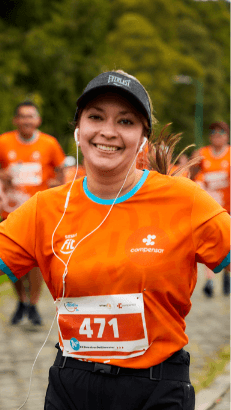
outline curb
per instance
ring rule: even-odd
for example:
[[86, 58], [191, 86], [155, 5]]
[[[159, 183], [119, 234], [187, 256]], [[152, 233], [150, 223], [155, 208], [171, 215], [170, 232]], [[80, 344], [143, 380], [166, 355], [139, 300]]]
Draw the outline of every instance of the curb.
[[195, 410], [208, 410], [212, 409], [218, 399], [224, 395], [229, 388], [230, 386], [230, 363], [228, 363], [224, 369], [223, 373], [219, 376], [212, 382], [210, 386], [198, 392], [196, 396], [196, 403]]

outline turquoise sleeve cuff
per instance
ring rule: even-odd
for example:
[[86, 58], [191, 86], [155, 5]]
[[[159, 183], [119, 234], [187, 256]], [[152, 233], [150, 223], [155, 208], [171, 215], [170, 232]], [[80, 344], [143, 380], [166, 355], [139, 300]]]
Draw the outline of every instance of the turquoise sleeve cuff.
[[230, 251], [228, 254], [223, 260], [213, 271], [214, 273], [218, 273], [224, 268], [228, 265], [229, 265], [230, 261]]
[[0, 270], [1, 270], [8, 276], [11, 281], [15, 283], [18, 279], [16, 277], [11, 271], [6, 264], [5, 264], [1, 258], [0, 259]]

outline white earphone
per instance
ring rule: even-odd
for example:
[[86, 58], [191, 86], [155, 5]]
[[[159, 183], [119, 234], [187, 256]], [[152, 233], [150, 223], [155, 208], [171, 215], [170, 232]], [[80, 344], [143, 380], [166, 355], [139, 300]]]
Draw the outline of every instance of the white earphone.
[[140, 153], [140, 151], [141, 153], [148, 140], [145, 136], [143, 140], [143, 141], [140, 147], [138, 152]]
[[74, 132], [74, 138], [77, 145], [79, 145], [78, 136], [78, 130], [80, 129], [76, 128]]

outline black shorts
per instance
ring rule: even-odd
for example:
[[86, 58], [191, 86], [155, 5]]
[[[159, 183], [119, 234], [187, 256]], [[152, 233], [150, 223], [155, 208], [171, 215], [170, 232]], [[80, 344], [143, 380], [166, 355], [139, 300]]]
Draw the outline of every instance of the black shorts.
[[[167, 373], [163, 374], [164, 379], [156, 380], [135, 373], [135, 375], [129, 374], [104, 374], [87, 370], [65, 367], [51, 366], [49, 374], [49, 384], [47, 390], [44, 410], [195, 410], [195, 394], [194, 389], [188, 378], [182, 377], [182, 366], [189, 366], [189, 353], [182, 349], [162, 364], [167, 364], [167, 369], [170, 365], [170, 374], [172, 366], [175, 380], [167, 379]], [[76, 361], [76, 359], [70, 359], [70, 364], [72, 360]], [[87, 363], [81, 362], [83, 366]]]

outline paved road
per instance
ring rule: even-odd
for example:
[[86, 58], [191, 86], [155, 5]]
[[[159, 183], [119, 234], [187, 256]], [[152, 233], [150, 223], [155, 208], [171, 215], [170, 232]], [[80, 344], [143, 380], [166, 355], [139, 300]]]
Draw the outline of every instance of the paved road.
[[230, 410], [230, 388], [225, 394], [223, 397], [219, 398], [214, 406], [211, 410]]
[[[0, 287], [0, 352], [1, 356], [0, 367], [0, 378], [1, 382], [0, 397], [0, 410], [17, 410], [26, 398], [32, 364], [45, 339], [55, 313], [53, 300], [44, 285], [42, 296], [39, 302], [39, 309], [43, 316], [45, 324], [39, 331], [31, 328], [27, 323], [14, 327], [9, 325], [9, 319], [15, 305], [15, 299], [10, 284], [5, 284]], [[201, 289], [204, 281], [203, 272], [199, 276], [197, 287], [192, 297], [193, 307], [186, 321], [187, 325], [186, 330], [191, 342], [186, 346], [192, 357], [191, 364], [191, 380], [195, 387], [199, 384], [199, 379], [209, 367], [209, 362], [213, 359], [217, 360], [216, 352], [229, 344], [229, 298], [221, 295], [221, 276], [216, 277], [215, 298], [207, 299], [202, 293]], [[44, 397], [46, 389], [48, 376], [48, 370], [54, 359], [56, 352], [54, 346], [57, 340], [57, 327], [55, 323], [49, 338], [38, 359], [34, 369], [30, 398], [22, 410], [43, 410]], [[227, 406], [220, 408], [221, 403], [216, 404], [215, 410], [226, 410]]]

